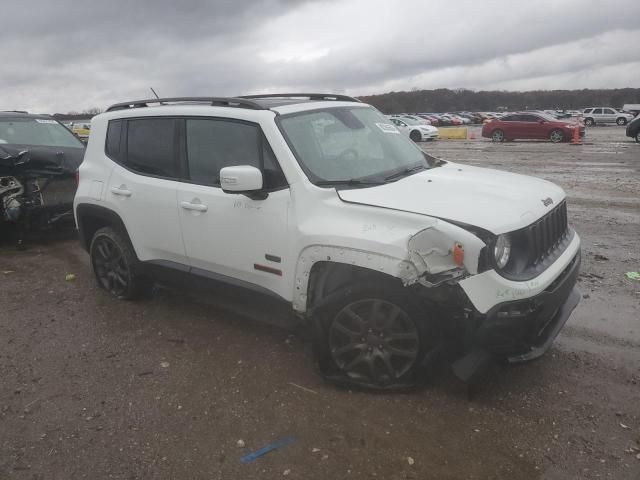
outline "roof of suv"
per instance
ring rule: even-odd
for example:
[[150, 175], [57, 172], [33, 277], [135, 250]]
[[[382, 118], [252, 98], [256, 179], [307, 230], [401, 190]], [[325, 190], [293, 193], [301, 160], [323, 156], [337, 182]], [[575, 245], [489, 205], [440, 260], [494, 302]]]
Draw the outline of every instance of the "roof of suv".
[[116, 104], [109, 107], [106, 112], [148, 107], [155, 104], [159, 106], [172, 105], [196, 105], [241, 108], [253, 110], [267, 110], [299, 104], [328, 101], [333, 102], [361, 102], [355, 98], [344, 95], [311, 93], [300, 93], [288, 94], [276, 94], [254, 95], [234, 97], [185, 97], [163, 98], [129, 101]]

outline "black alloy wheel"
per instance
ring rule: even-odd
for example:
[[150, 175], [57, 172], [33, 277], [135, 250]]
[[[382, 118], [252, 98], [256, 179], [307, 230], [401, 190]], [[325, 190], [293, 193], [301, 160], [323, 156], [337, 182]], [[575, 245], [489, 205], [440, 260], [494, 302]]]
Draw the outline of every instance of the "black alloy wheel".
[[131, 245], [126, 236], [111, 227], [100, 228], [94, 235], [90, 247], [90, 256], [95, 276], [99, 286], [120, 299], [132, 299], [146, 296], [152, 291], [153, 283], [149, 278], [139, 272], [139, 262]]
[[94, 241], [92, 258], [95, 274], [101, 287], [118, 297], [124, 296], [129, 289], [130, 283], [130, 270], [125, 260], [123, 253], [115, 242], [107, 236], [101, 236]]
[[348, 303], [335, 316], [329, 327], [328, 344], [330, 354], [337, 367], [354, 381], [383, 386], [397, 382], [413, 369], [419, 358], [421, 347], [421, 334], [415, 323], [403, 308], [389, 301], [377, 298], [365, 298]]
[[414, 141], [415, 142], [420, 142], [422, 139], [422, 134], [417, 130], [413, 130], [410, 134], [410, 139]]

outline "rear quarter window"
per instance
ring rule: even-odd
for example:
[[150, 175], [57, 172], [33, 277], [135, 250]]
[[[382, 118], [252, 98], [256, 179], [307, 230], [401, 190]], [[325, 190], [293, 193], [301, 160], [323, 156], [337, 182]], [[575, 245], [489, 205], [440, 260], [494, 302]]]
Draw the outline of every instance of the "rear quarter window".
[[122, 162], [121, 153], [121, 146], [122, 128], [123, 120], [113, 120], [108, 123], [105, 145], [105, 154], [110, 158], [117, 162]]

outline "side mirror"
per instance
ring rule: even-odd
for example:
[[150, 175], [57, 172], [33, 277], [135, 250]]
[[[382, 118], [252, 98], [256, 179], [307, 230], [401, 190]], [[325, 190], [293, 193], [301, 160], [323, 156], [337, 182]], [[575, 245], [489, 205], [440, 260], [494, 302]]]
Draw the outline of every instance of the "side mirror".
[[254, 192], [262, 190], [263, 184], [263, 180], [261, 171], [255, 167], [247, 165], [242, 165], [238, 166], [233, 166], [225, 167], [220, 170], [220, 183], [223, 190], [228, 193], [230, 192], [241, 193]]

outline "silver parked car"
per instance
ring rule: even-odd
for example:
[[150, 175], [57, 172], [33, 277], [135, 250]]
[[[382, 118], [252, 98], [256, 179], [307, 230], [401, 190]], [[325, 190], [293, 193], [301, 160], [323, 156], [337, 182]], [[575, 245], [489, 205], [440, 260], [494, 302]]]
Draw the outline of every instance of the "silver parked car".
[[633, 115], [623, 112], [622, 112], [610, 107], [592, 107], [583, 110], [584, 122], [586, 126], [592, 126], [599, 122], [599, 124], [606, 123], [615, 123], [619, 125], [625, 125], [633, 119]]

